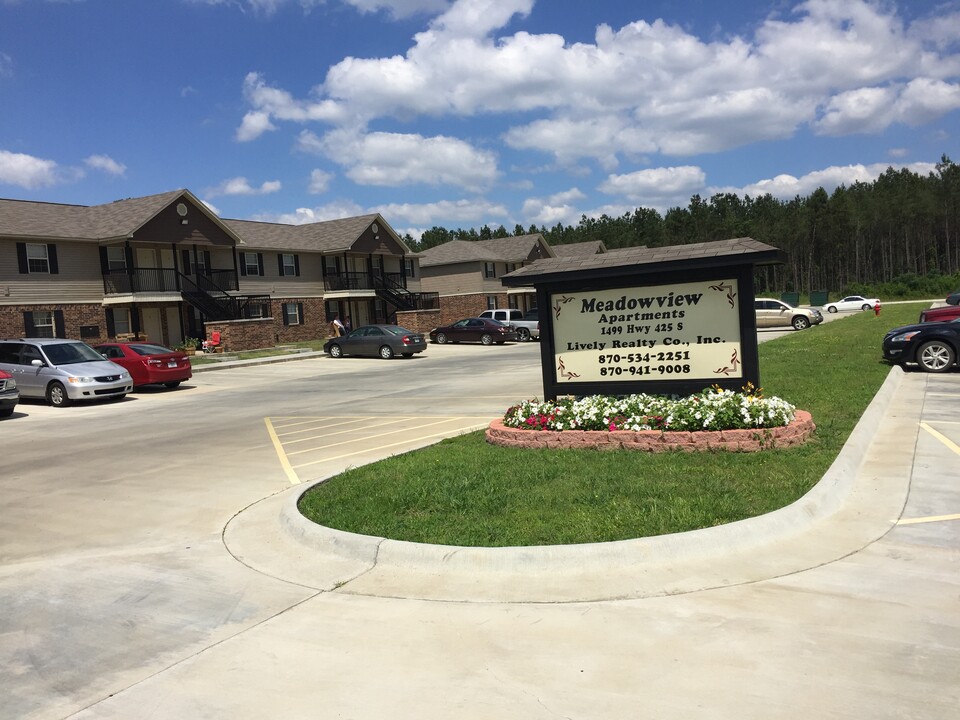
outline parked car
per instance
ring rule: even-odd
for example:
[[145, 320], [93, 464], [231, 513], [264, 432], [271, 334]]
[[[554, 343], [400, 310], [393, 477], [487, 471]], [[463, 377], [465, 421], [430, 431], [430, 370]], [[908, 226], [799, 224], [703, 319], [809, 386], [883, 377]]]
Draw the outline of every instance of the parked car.
[[105, 359], [94, 349], [81, 341], [55, 338], [23, 338], [19, 339], [0, 340], [0, 368], [14, 375], [21, 398], [40, 398], [57, 407], [65, 407], [74, 401], [112, 398], [120, 399], [133, 389], [133, 381], [128, 371], [116, 364]]
[[839, 311], [872, 310], [880, 301], [876, 298], [867, 298], [860, 296], [855, 295], [842, 298], [841, 300], [824, 305], [823, 309], [828, 312], [835, 313]]
[[0, 369], [0, 418], [5, 418], [11, 416], [19, 400], [19, 393], [16, 382], [12, 374]]
[[945, 322], [930, 322], [896, 328], [888, 332], [885, 336], [882, 345], [884, 359], [894, 364], [917, 363], [922, 370], [930, 372], [945, 372], [956, 365], [960, 346], [960, 318]]
[[344, 355], [373, 356], [389, 359], [399, 354], [404, 357], [409, 357], [426, 349], [426, 343], [424, 335], [396, 325], [384, 325], [378, 324], [362, 326], [353, 330], [344, 336], [331, 338], [323, 345], [323, 350], [333, 358], [338, 358]]
[[508, 341], [516, 341], [518, 337], [515, 330], [497, 320], [488, 318], [466, 318], [445, 326], [436, 328], [429, 333], [431, 341], [440, 344], [462, 342], [479, 342], [485, 345], [495, 344], [502, 344]]
[[478, 316], [481, 318], [488, 318], [497, 320], [506, 325], [512, 327], [515, 331], [519, 341], [527, 341], [531, 339], [539, 339], [539, 326], [538, 317], [527, 318], [521, 310], [517, 309], [494, 309], [484, 311]]
[[780, 300], [769, 298], [755, 298], [756, 323], [758, 328], [782, 326], [791, 326], [798, 331], [823, 322], [823, 317], [820, 311], [815, 309], [795, 307]]
[[192, 368], [190, 359], [184, 352], [172, 350], [159, 345], [141, 342], [114, 342], [99, 344], [93, 348], [103, 357], [123, 367], [130, 373], [135, 387], [153, 384], [161, 384], [168, 388], [174, 388], [192, 377]]
[[956, 306], [960, 305], [960, 289], [948, 295], [945, 301], [948, 305]]
[[921, 311], [919, 318], [919, 323], [934, 322], [942, 322], [952, 320], [960, 316], [960, 306], [956, 305], [948, 305], [940, 307], [931, 308]]

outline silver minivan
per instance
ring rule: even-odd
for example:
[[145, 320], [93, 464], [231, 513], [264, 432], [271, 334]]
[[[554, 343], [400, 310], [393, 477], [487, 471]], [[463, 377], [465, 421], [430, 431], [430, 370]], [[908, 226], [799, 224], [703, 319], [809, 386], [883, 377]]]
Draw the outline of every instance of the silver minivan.
[[57, 407], [64, 407], [74, 401], [99, 399], [122, 398], [133, 389], [132, 378], [125, 369], [114, 363], [106, 360], [90, 346], [80, 341], [55, 338], [0, 339], [0, 368], [14, 375], [21, 398], [40, 398]]

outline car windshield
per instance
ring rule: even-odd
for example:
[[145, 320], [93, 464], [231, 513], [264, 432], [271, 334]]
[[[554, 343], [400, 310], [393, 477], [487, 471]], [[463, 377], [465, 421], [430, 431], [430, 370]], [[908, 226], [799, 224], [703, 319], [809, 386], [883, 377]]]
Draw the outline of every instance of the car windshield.
[[171, 350], [163, 346], [147, 344], [141, 344], [135, 345], [131, 344], [129, 346], [131, 350], [140, 355], [146, 356], [147, 355], [165, 354], [173, 352]]
[[386, 331], [394, 335], [400, 335], [415, 334], [411, 330], [398, 326], [389, 326], [382, 328]]
[[71, 343], [60, 343], [43, 346], [43, 351], [52, 365], [63, 365], [97, 361], [101, 362], [105, 359], [91, 347], [83, 343], [77, 342]]

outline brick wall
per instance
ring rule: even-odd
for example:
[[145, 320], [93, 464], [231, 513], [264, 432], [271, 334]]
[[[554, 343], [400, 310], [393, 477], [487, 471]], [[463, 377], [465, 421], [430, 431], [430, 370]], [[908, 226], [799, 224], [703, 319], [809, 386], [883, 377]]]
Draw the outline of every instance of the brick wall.
[[212, 336], [213, 331], [219, 331], [221, 335], [221, 346], [227, 351], [248, 350], [274, 347], [276, 343], [275, 318], [258, 318], [232, 321], [207, 321], [205, 325], [208, 341]]
[[[273, 315], [275, 334], [275, 344], [299, 342], [322, 339], [328, 336], [328, 325], [326, 321], [324, 304], [322, 298], [313, 298], [299, 299], [286, 298], [271, 300], [271, 311]], [[303, 303], [303, 317], [300, 325], [284, 325], [284, 307], [285, 303]]]
[[396, 311], [397, 325], [419, 333], [425, 334], [439, 325], [440, 310], [422, 310], [420, 311]]
[[[461, 295], [443, 296], [439, 297], [440, 315], [437, 325], [447, 325], [463, 318], [475, 317], [487, 309], [487, 294], [477, 294], [473, 295]], [[508, 308], [508, 301], [506, 292], [496, 294], [497, 308]]]
[[93, 344], [108, 340], [106, 333], [106, 320], [103, 307], [99, 304], [72, 304], [66, 305], [44, 304], [34, 305], [8, 305], [0, 306], [0, 337], [12, 338], [23, 337], [25, 333], [24, 312], [61, 310], [63, 312], [65, 336], [72, 339], [81, 339], [80, 330], [81, 326], [96, 326], [99, 332], [96, 337], [89, 336], [82, 339], [86, 342]]

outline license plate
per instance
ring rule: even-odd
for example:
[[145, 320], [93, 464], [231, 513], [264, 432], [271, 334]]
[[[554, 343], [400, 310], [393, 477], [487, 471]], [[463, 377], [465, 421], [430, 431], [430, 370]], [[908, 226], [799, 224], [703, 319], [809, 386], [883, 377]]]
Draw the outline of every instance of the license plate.
[[169, 368], [176, 368], [178, 365], [176, 361], [168, 361], [167, 366]]

